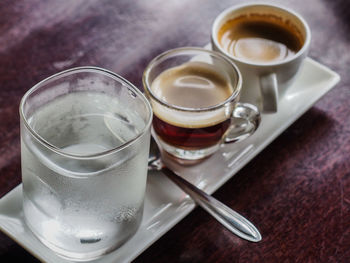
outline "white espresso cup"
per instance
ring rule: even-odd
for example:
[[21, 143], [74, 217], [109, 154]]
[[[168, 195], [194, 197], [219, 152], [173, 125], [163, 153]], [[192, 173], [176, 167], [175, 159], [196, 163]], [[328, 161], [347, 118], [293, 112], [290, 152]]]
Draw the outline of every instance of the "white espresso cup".
[[[270, 4], [251, 3], [234, 6], [227, 9], [217, 16], [212, 26], [211, 41], [213, 50], [217, 51], [227, 56], [238, 66], [243, 78], [243, 86], [240, 99], [241, 102], [248, 102], [252, 104], [257, 105], [260, 111], [273, 113], [278, 111], [278, 100], [283, 97], [288, 87], [293, 83], [303, 61], [307, 55], [311, 40], [311, 33], [309, 27], [305, 21], [300, 15], [289, 9]], [[278, 44], [274, 41], [267, 42], [268, 47], [276, 50], [276, 57], [263, 60], [258, 46], [255, 41], [260, 41], [260, 36], [254, 37], [253, 42], [251, 36], [245, 36], [246, 32], [240, 33], [243, 38], [238, 41], [233, 38], [232, 42], [226, 41], [225, 43], [223, 32], [232, 25], [232, 30], [238, 30], [237, 28], [233, 29], [237, 22], [245, 20], [249, 22], [254, 23], [258, 23], [258, 27], [262, 28], [257, 32], [262, 32], [264, 23], [271, 23], [286, 29], [289, 33], [294, 35], [300, 42], [300, 48], [287, 54], [288, 40], [286, 45]], [[244, 30], [252, 30], [251, 24]], [[228, 39], [231, 40], [229, 35], [226, 35]], [[278, 38], [282, 35], [276, 34]], [[281, 37], [284, 42], [286, 38]]]

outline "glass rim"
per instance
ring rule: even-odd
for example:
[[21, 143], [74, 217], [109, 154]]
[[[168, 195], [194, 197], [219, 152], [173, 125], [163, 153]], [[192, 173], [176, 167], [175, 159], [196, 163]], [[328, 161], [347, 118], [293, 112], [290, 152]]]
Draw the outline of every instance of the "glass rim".
[[[242, 79], [241, 74], [237, 66], [229, 59], [223, 55], [218, 52], [210, 50], [204, 48], [194, 47], [181, 47], [168, 50], [160, 54], [151, 60], [144, 71], [142, 79], [143, 84], [145, 92], [153, 99], [158, 103], [168, 108], [184, 112], [190, 112], [194, 113], [199, 112], [205, 112], [217, 110], [221, 108], [235, 100], [238, 96], [241, 90], [242, 86]], [[211, 56], [215, 57], [220, 60], [226, 62], [232, 68], [236, 78], [236, 84], [233, 90], [231, 95], [225, 100], [219, 103], [212, 106], [199, 108], [192, 108], [179, 106], [171, 104], [161, 99], [153, 92], [151, 88], [151, 84], [149, 80], [149, 74], [154, 65], [159, 61], [167, 58], [172, 56], [170, 55], [184, 54], [186, 53], [191, 54], [192, 51], [192, 54], [197, 53], [204, 53]]]
[[[19, 108], [20, 118], [29, 132], [38, 142], [46, 147], [50, 150], [60, 155], [72, 158], [83, 159], [93, 159], [111, 154], [118, 152], [136, 142], [139, 138], [143, 136], [150, 127], [152, 122], [153, 114], [152, 108], [148, 100], [143, 93], [130, 82], [121, 76], [113, 72], [99, 67], [91, 66], [82, 66], [80, 67], [76, 67], [59, 72], [52, 75], [42, 80], [36, 84], [25, 93], [21, 99]], [[64, 151], [60, 148], [52, 144], [46, 140], [35, 131], [30, 125], [24, 112], [24, 106], [29, 96], [49, 81], [55, 78], [64, 76], [70, 73], [77, 73], [80, 72], [93, 72], [111, 77], [112, 79], [116, 80], [125, 85], [138, 95], [144, 103], [149, 112], [148, 117], [142, 130], [139, 131], [138, 135], [119, 146], [103, 151], [91, 154], [74, 154]]]

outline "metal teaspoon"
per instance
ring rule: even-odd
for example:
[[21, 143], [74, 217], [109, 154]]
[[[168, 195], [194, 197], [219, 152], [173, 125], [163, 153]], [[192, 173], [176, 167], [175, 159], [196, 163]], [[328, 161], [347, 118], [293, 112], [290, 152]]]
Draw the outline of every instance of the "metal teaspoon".
[[262, 239], [261, 235], [257, 229], [252, 223], [242, 216], [213, 197], [209, 195], [173, 172], [162, 163], [160, 150], [155, 140], [151, 137], [150, 153], [148, 163], [148, 170], [155, 170], [160, 171], [168, 177], [173, 182], [192, 198], [195, 202], [210, 214], [229, 230], [238, 236], [246, 240], [254, 242], [258, 242]]

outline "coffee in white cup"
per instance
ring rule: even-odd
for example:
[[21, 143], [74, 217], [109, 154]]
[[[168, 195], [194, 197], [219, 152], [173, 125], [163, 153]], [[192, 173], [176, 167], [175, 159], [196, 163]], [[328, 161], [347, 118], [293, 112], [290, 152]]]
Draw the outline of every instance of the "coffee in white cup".
[[211, 40], [213, 49], [229, 57], [238, 67], [242, 74], [243, 80], [243, 85], [240, 102], [248, 102], [257, 105], [259, 109], [265, 112], [277, 112], [278, 108], [278, 100], [283, 97], [287, 89], [293, 82], [308, 51], [310, 45], [311, 37], [310, 29], [304, 19], [299, 15], [293, 11], [285, 8], [270, 4], [245, 4], [231, 7], [225, 10], [216, 18], [213, 24]]

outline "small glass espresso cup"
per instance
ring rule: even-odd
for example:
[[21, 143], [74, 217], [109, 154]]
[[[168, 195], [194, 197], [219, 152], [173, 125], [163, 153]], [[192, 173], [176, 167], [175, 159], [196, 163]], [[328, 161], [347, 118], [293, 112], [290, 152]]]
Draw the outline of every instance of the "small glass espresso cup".
[[254, 105], [238, 102], [242, 84], [241, 74], [235, 65], [228, 59], [218, 53], [201, 48], [185, 47], [167, 51], [153, 59], [146, 68], [143, 75], [143, 83], [145, 92], [150, 101], [154, 114], [152, 132], [164, 151], [175, 157], [185, 160], [195, 161], [206, 157], [218, 150], [221, 144], [232, 143], [250, 136], [257, 128], [260, 122], [260, 114]]
[[128, 240], [138, 230], [142, 217], [146, 183], [152, 113], [151, 105], [141, 92], [125, 79], [107, 70], [93, 67], [80, 67], [58, 73], [42, 81], [29, 90], [22, 99], [20, 106], [22, 178], [23, 186], [23, 208], [26, 224], [39, 240], [62, 257], [75, 261], [92, 260], [112, 251]]

